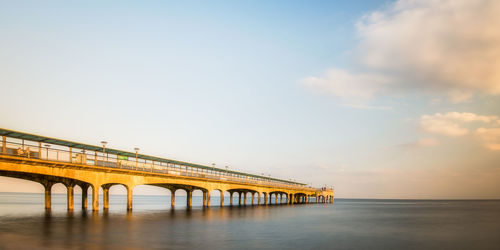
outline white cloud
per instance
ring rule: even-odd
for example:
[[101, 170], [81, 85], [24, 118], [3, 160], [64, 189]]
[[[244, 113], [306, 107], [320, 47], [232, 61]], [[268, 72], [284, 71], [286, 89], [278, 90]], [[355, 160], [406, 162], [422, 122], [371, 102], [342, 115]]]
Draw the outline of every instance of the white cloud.
[[[485, 148], [495, 151], [500, 151], [500, 119], [496, 116], [487, 116], [464, 112], [449, 112], [444, 114], [438, 113], [431, 115], [425, 115], [421, 116], [420, 123], [421, 127], [425, 132], [443, 135], [451, 137], [460, 137], [469, 134], [477, 137], [482, 143]], [[466, 128], [467, 123], [471, 128]]]
[[381, 86], [388, 82], [387, 79], [377, 75], [363, 74], [352, 74], [344, 70], [336, 69], [329, 69], [323, 77], [309, 77], [302, 80], [303, 84], [312, 89], [322, 91], [334, 96], [347, 100], [357, 102], [369, 100], [380, 90]]
[[420, 138], [420, 139], [414, 142], [406, 143], [407, 144], [397, 145], [400, 147], [408, 149], [413, 149], [422, 148], [433, 147], [439, 145], [439, 141], [434, 138]]
[[500, 128], [480, 128], [476, 130], [476, 134], [481, 138], [483, 142], [483, 146], [491, 150], [496, 151], [500, 151]]
[[366, 98], [388, 91], [388, 82], [392, 89], [413, 89], [447, 94], [450, 100], [455, 102], [467, 100], [477, 92], [494, 95], [500, 94], [500, 28], [500, 1], [496, 0], [399, 0], [388, 7], [371, 13], [361, 18], [357, 25], [360, 41], [356, 49], [357, 73], [351, 73], [347, 70], [330, 69], [324, 77], [309, 77], [303, 81], [309, 86], [319, 86], [330, 94], [343, 98]]

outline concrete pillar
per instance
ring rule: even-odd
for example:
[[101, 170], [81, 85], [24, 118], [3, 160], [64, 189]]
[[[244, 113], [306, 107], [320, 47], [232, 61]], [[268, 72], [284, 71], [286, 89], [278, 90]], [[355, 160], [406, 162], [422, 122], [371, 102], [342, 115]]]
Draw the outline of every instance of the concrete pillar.
[[205, 207], [207, 206], [207, 192], [205, 191], [204, 190], [202, 195], [203, 199], [203, 205], [202, 203], [203, 207]]
[[268, 196], [267, 198], [268, 194], [269, 193], [264, 193], [264, 205], [267, 205], [268, 203]]
[[254, 201], [255, 193], [252, 193], [252, 198], [251, 205], [253, 206], [254, 205]]
[[82, 206], [82, 210], [86, 210], [88, 205], [88, 189], [89, 185], [87, 184], [83, 184], [81, 185], [82, 193], [82, 203], [81, 201]]
[[224, 207], [224, 191], [223, 190], [219, 191], [221, 192], [220, 195], [220, 207]]
[[93, 211], [98, 211], [99, 209], [99, 187], [101, 186], [97, 185], [92, 185], [92, 207]]
[[241, 200], [242, 196], [241, 198], [242, 194], [241, 192], [237, 193], [239, 194], [239, 205], [241, 205]]
[[128, 211], [132, 210], [133, 198], [133, 187], [127, 187], [127, 209]]
[[50, 210], [51, 208], [51, 190], [53, 183], [48, 182], [43, 184], [44, 185], [45, 193], [45, 209]]
[[257, 205], [260, 205], [261, 200], [260, 202], [261, 198], [261, 194], [262, 193], [258, 192], [258, 197], [257, 195], [258, 202], [257, 200]]
[[290, 197], [291, 203], [289, 203], [293, 205], [294, 203], [294, 198], [295, 200], [294, 194], [290, 194]]
[[174, 189], [169, 190], [171, 191], [171, 207], [174, 207], [175, 205], [175, 192], [176, 190]]
[[109, 190], [111, 186], [109, 185], [104, 185], [102, 186], [103, 190], [103, 209], [105, 210], [109, 209]]
[[186, 191], [187, 193], [187, 207], [190, 208], [192, 207], [192, 190], [188, 190]]
[[280, 194], [280, 204], [284, 203], [283, 202], [283, 194]]
[[246, 206], [247, 200], [247, 192], [244, 192], [243, 197], [244, 202], [243, 200], [244, 203], [244, 206]]
[[230, 192], [230, 206], [233, 206], [233, 192]]
[[207, 199], [207, 207], [210, 207], [211, 205], [211, 195], [210, 191], [207, 191], [207, 195], [206, 193]]
[[67, 210], [73, 210], [74, 208], [74, 185], [67, 185]]

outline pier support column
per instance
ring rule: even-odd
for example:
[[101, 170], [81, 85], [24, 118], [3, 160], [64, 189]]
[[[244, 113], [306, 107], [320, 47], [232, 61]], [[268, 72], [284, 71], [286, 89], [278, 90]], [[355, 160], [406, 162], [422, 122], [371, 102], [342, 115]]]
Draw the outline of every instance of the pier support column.
[[88, 189], [89, 185], [87, 184], [81, 184], [80, 186], [82, 190], [82, 203], [81, 201], [82, 206], [82, 210], [86, 210], [88, 205]]
[[211, 205], [211, 195], [210, 191], [207, 191], [207, 195], [206, 193], [207, 199], [207, 207], [210, 207]]
[[169, 190], [171, 191], [171, 207], [175, 207], [175, 192], [176, 190], [174, 189]]
[[294, 204], [294, 200], [295, 198], [294, 194], [290, 194], [290, 197], [291, 203], [289, 203], [293, 205]]
[[239, 194], [239, 204], [237, 204], [241, 206], [241, 204], [242, 196], [241, 198], [242, 193], [241, 192], [237, 193]]
[[51, 208], [51, 189], [54, 183], [50, 182], [46, 182], [41, 184], [44, 186], [45, 192], [45, 209], [50, 210]]
[[252, 193], [252, 199], [251, 204], [253, 207], [254, 203], [255, 193]]
[[111, 186], [112, 185], [107, 184], [106, 185], [102, 185], [103, 191], [103, 208], [104, 210], [108, 210], [109, 208], [109, 190]]
[[190, 190], [185, 191], [187, 192], [187, 207], [190, 208], [192, 207], [192, 192], [194, 191]]
[[230, 206], [233, 206], [233, 192], [230, 192]]
[[284, 203], [283, 202], [283, 194], [280, 194], [280, 204]]
[[133, 198], [133, 187], [128, 187], [127, 185], [127, 209], [128, 211], [132, 210]]
[[247, 200], [247, 192], [244, 192], [243, 196], [244, 200], [244, 206], [246, 206]]
[[66, 186], [67, 188], [67, 210], [71, 210], [70, 211], [74, 209], [74, 185], [71, 184]]
[[221, 190], [220, 193], [220, 207], [224, 207], [224, 192], [226, 191]]
[[99, 185], [92, 185], [92, 207], [93, 211], [98, 211], [99, 209]]
[[202, 206], [205, 207], [207, 206], [207, 199], [208, 193], [205, 191], [204, 190], [202, 195], [203, 199]]
[[257, 193], [257, 197], [258, 201], [257, 199], [257, 205], [260, 205], [261, 199], [261, 193], [259, 192]]
[[268, 203], [268, 198], [267, 200], [268, 196], [267, 198], [268, 194], [269, 193], [264, 193], [264, 205], [267, 205]]

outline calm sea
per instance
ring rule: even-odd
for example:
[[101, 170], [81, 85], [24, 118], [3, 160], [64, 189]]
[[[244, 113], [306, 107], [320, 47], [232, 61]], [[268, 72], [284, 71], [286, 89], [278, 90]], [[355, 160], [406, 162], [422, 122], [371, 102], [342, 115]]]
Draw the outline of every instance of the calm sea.
[[[336, 199], [334, 204], [325, 204], [231, 207], [203, 209], [201, 205], [201, 197], [194, 197], [194, 208], [186, 210], [182, 196], [177, 199], [178, 208], [170, 209], [170, 196], [134, 196], [134, 212], [126, 213], [125, 196], [111, 195], [109, 212], [83, 212], [75, 201], [75, 212], [67, 213], [65, 206], [65, 195], [53, 194], [53, 210], [47, 214], [43, 208], [43, 194], [0, 193], [0, 249], [225, 249], [500, 249], [500, 201], [444, 201]], [[218, 204], [218, 197], [212, 197], [212, 205]]]

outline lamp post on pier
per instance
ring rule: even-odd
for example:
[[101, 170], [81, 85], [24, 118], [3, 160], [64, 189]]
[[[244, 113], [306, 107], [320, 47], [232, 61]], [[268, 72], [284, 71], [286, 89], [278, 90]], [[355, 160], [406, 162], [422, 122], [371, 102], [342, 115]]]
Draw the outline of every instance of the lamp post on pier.
[[136, 153], [136, 170], [138, 170], [138, 154], [139, 148], [137, 147], [135, 148], [134, 149]]
[[46, 153], [46, 158], [48, 161], [48, 156], [49, 148], [52, 146], [49, 144], [45, 144], [44, 146], [47, 148]]
[[[103, 167], [105, 165], [104, 162], [104, 155], [106, 154], [105, 151], [107, 142], [105, 141], [101, 141], [101, 143], [103, 146]], [[107, 158], [106, 156], [106, 160], [107, 162]]]

